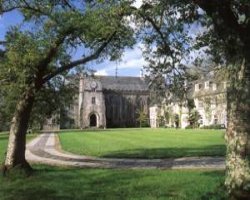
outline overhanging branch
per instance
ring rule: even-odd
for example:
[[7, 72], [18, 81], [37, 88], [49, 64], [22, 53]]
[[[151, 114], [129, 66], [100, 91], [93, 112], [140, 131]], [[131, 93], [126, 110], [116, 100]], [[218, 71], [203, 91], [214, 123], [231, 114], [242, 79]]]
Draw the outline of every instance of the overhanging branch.
[[0, 41], [0, 45], [6, 45], [8, 43], [5, 41]]
[[139, 12], [139, 15], [144, 19], [149, 22], [160, 37], [164, 45], [164, 47], [165, 51], [171, 55], [172, 57], [172, 52], [169, 45], [166, 41], [167, 41], [167, 39], [162, 32], [161, 29], [156, 23], [153, 19], [146, 15], [143, 15], [143, 13]]
[[62, 66], [49, 74], [43, 78], [43, 83], [45, 83], [50, 80], [50, 79], [63, 72], [67, 70], [69, 70], [76, 66], [81, 65], [79, 64], [84, 64], [92, 60], [93, 60], [97, 59], [106, 47], [111, 41], [115, 35], [116, 34], [116, 30], [115, 32], [113, 32], [109, 38], [104, 42], [103, 43], [94, 53], [88, 56], [78, 60], [73, 61], [67, 64]]
[[50, 13], [48, 12], [46, 12], [42, 10], [38, 7], [34, 7], [29, 4], [26, 0], [23, 0], [21, 1], [15, 5], [8, 7], [4, 7], [2, 4], [2, 8], [0, 4], [0, 13], [1, 14], [13, 11], [13, 10], [20, 9], [34, 11], [32, 12], [38, 13], [42, 15], [50, 16]]
[[[195, 3], [207, 13], [207, 15], [211, 17], [216, 28], [218, 32], [222, 38], [226, 35], [228, 34], [228, 30], [232, 30], [239, 35], [243, 42], [244, 40], [245, 42], [245, 37], [248, 37], [249, 33], [246, 32], [246, 28], [245, 28], [238, 23], [238, 21], [237, 16], [233, 13], [232, 6], [232, 1], [228, 0], [213, 1], [201, 0], [191, 0]], [[222, 21], [223, 23], [220, 22]]]

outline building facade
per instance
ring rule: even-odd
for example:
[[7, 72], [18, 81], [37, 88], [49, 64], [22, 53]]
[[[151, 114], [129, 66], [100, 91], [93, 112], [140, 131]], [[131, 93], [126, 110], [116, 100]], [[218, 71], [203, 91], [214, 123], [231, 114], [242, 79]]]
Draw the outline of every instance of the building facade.
[[104, 76], [81, 76], [79, 82], [79, 93], [70, 107], [72, 108], [68, 110], [68, 112], [74, 120], [76, 128], [85, 128], [94, 127], [98, 128], [115, 127], [134, 127], [138, 126], [138, 122], [137, 118], [138, 112], [143, 112], [149, 115], [149, 91], [148, 86], [143, 78], [137, 77], [126, 77]]
[[201, 117], [200, 122], [200, 126], [216, 125], [220, 124], [226, 126], [227, 122], [227, 114], [226, 110], [227, 104], [226, 106], [227, 101], [226, 96], [227, 82], [223, 81], [222, 82], [214, 81], [210, 79], [205, 79], [201, 81], [196, 81], [194, 84], [193, 98], [194, 100], [195, 106]]
[[[160, 106], [153, 106], [156, 108], [154, 110], [158, 109], [157, 113], [158, 111], [158, 117], [153, 117], [154, 116], [157, 116], [157, 114], [153, 115], [151, 120], [154, 127], [159, 127], [160, 122], [157, 123], [157, 119], [159, 122], [159, 116], [163, 118], [166, 118], [166, 113], [168, 114], [168, 118], [169, 119], [165, 119], [165, 126], [170, 127], [176, 127], [185, 128], [190, 125], [190, 114], [195, 112], [199, 115], [198, 126], [201, 127], [213, 125], [220, 125], [225, 128], [227, 124], [227, 111], [226, 113], [227, 101], [226, 97], [227, 81], [218, 81], [210, 76], [211, 77], [203, 78], [188, 84], [187, 99], [183, 100], [175, 99], [173, 95], [168, 95], [168, 104], [165, 100]], [[190, 109], [188, 101], [193, 101], [193, 105]]]
[[[104, 76], [82, 76], [79, 78], [73, 78], [76, 88], [76, 94], [67, 110], [67, 115], [70, 120], [66, 120], [61, 128], [80, 128], [82, 129], [92, 127], [100, 128], [131, 127], [139, 127], [138, 115], [141, 112], [145, 113], [147, 120], [147, 124], [154, 129], [160, 126], [185, 128], [190, 125], [190, 116], [193, 111], [199, 114], [198, 127], [213, 125], [219, 125], [226, 126], [227, 122], [226, 103], [226, 82], [222, 81], [217, 81], [211, 77], [198, 80], [188, 84], [187, 96], [188, 100], [181, 101], [168, 93], [161, 105], [150, 105], [150, 91], [147, 83], [143, 77], [126, 77]], [[193, 101], [193, 107], [189, 108], [188, 101]], [[51, 123], [48, 127], [52, 126]]]

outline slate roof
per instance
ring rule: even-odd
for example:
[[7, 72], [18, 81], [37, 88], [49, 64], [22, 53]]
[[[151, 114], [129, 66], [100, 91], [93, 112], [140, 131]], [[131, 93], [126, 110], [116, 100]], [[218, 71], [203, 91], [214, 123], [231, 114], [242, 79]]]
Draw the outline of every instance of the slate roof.
[[103, 89], [105, 90], [124, 91], [149, 91], [148, 85], [145, 80], [139, 77], [124, 77], [106, 76], [96, 76], [97, 79], [100, 80]]

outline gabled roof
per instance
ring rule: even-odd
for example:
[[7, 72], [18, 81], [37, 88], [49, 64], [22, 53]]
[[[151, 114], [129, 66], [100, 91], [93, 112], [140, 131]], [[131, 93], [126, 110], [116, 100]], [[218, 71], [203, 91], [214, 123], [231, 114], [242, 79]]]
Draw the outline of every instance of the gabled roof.
[[102, 87], [104, 90], [123, 91], [149, 91], [148, 85], [144, 79], [139, 77], [129, 77], [103, 76], [96, 76], [96, 79], [100, 80]]

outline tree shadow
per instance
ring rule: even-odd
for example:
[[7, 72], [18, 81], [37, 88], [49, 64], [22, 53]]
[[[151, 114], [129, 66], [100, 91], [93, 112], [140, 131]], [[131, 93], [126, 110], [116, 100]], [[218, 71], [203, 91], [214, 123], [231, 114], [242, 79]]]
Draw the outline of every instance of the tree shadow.
[[[223, 182], [223, 175], [221, 172], [213, 171], [201, 171], [197, 172], [185, 170], [186, 171], [172, 170], [131, 170], [89, 169], [63, 168], [34, 165], [35, 171], [33, 176], [24, 179], [10, 180], [5, 179], [0, 183], [1, 187], [0, 192], [1, 198], [10, 200], [13, 199], [26, 200], [41, 199], [45, 200], [50, 199], [58, 200], [56, 199], [73, 199], [77, 200], [88, 199], [101, 199], [105, 200], [116, 199], [184, 199], [218, 199], [211, 197], [216, 197], [217, 193], [212, 190], [205, 190], [207, 183], [203, 180], [201, 184], [198, 179], [203, 179], [207, 180], [220, 178]], [[195, 190], [196, 195], [192, 196], [193, 190]], [[198, 186], [204, 184], [200, 187]]]
[[[60, 134], [70, 132], [82, 133], [89, 132], [118, 132], [116, 131], [123, 132], [128, 132], [128, 128], [121, 128], [117, 127], [119, 128], [111, 128], [103, 129], [99, 128], [93, 129], [92, 128], [86, 129], [77, 129], [73, 130], [69, 129], [61, 129], [59, 132]], [[132, 127], [134, 128], [129, 128], [129, 130], [134, 131], [134, 130], [138, 131], [142, 131], [148, 128], [146, 127], [140, 128], [136, 127]], [[149, 127], [148, 129], [150, 129]]]
[[193, 147], [187, 148], [178, 147], [168, 148], [152, 148], [148, 149], [144, 148], [136, 149], [130, 149], [111, 152], [107, 154], [102, 155], [102, 157], [109, 158], [145, 158], [149, 159], [164, 158], [175, 158], [182, 157], [203, 156], [225, 156], [226, 152], [226, 148], [225, 145], [208, 145], [210, 146], [206, 146], [198, 148], [191, 148]]
[[0, 135], [0, 140], [8, 140], [9, 136], [7, 135]]
[[[207, 192], [202, 194], [200, 198], [202, 200], [228, 200], [229, 198], [226, 191], [227, 191], [224, 182], [225, 182], [224, 178], [219, 180], [218, 181], [218, 186], [212, 191]], [[202, 175], [210, 178], [221, 177], [225, 177], [225, 170], [215, 170], [217, 171], [211, 170], [205, 170], [207, 171], [202, 171]]]

